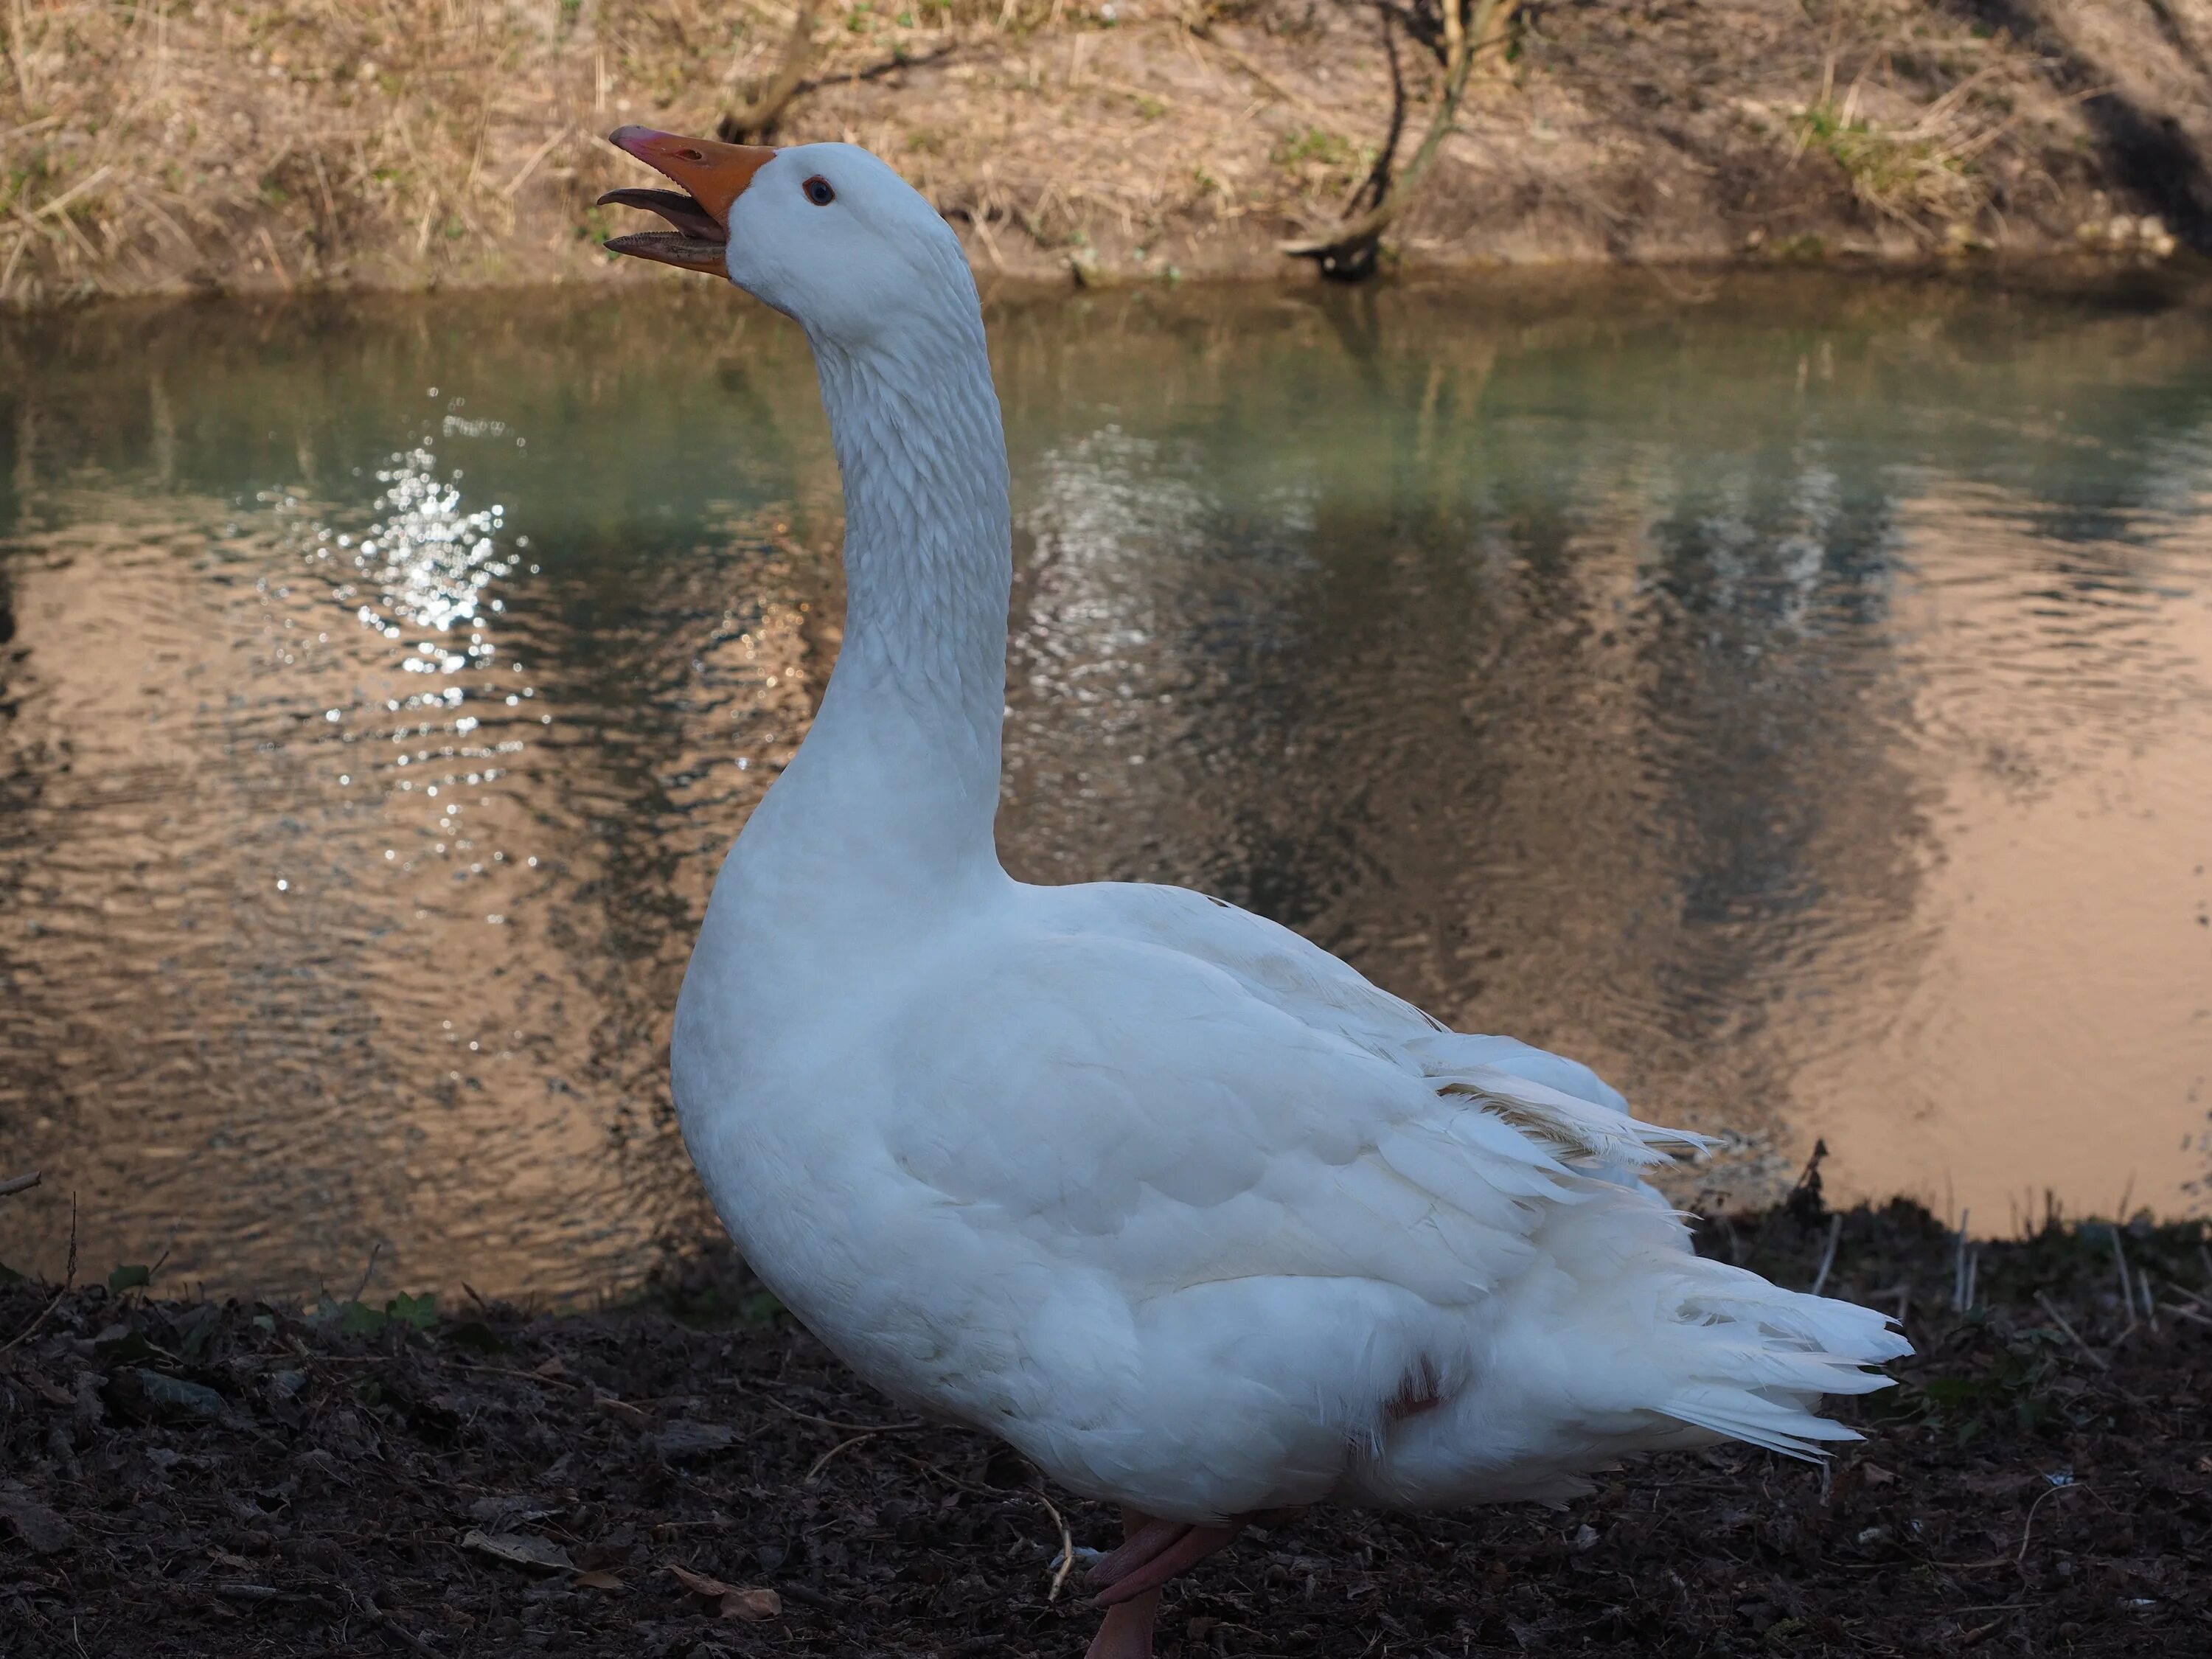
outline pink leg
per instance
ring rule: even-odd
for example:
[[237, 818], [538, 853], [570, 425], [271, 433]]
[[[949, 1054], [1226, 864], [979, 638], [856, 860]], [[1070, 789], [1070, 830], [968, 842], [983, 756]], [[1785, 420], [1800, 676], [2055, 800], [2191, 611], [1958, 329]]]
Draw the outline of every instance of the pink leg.
[[1152, 1659], [1153, 1625], [1160, 1601], [1160, 1592], [1155, 1590], [1110, 1607], [1086, 1652], [1085, 1659]]

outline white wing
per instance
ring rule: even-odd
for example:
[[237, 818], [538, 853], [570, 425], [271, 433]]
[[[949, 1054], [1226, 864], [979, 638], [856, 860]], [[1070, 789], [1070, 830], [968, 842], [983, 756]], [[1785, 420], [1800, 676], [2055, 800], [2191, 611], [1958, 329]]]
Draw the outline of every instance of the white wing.
[[[1696, 1139], [1637, 1121], [1587, 1069], [1517, 1042], [1453, 1034], [1285, 929], [1178, 889], [1103, 886], [1023, 890], [1024, 926], [989, 926], [972, 957], [939, 963], [897, 1033], [897, 1069], [911, 1089], [891, 1133], [895, 1164], [933, 1195], [971, 1291], [941, 1300], [933, 1340], [949, 1369], [934, 1385], [1080, 1488], [1192, 1516], [1339, 1495], [1419, 1504], [1567, 1489], [1574, 1473], [1698, 1425], [1798, 1453], [1847, 1433], [1808, 1414], [1807, 1396], [1881, 1386], [1858, 1366], [1900, 1350], [1875, 1315], [1785, 1292], [1691, 1254], [1680, 1223], [1634, 1175]], [[1004, 1333], [981, 1361], [975, 1331]]]

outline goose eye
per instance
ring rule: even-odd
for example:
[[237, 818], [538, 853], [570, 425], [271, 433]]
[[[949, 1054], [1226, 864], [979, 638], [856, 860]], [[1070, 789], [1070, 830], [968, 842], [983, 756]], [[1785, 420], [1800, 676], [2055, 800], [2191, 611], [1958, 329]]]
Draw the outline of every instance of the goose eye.
[[828, 180], [817, 174], [806, 180], [802, 187], [809, 200], [817, 205], [829, 205], [836, 200], [836, 191]]

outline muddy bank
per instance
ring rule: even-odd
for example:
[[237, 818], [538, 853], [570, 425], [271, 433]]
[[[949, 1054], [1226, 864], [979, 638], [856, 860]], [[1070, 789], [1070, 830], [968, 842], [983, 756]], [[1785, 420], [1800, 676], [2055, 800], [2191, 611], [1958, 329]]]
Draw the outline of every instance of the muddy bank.
[[[700, 1260], [665, 1274], [643, 1303], [588, 1314], [534, 1317], [508, 1307], [340, 1304], [316, 1310], [163, 1301], [161, 1287], [0, 1286], [0, 1607], [10, 1654], [44, 1656], [555, 1652], [568, 1655], [1079, 1653], [1093, 1617], [1055, 1573], [1063, 1522], [1079, 1547], [1110, 1540], [1110, 1516], [1042, 1485], [1021, 1460], [972, 1433], [917, 1425], [862, 1389], [730, 1263]], [[1812, 1283], [1832, 1236], [1832, 1291], [1904, 1310], [1920, 1356], [1899, 1367], [1902, 1387], [1839, 1408], [1869, 1436], [1822, 1472], [1737, 1448], [1650, 1461], [1559, 1512], [1516, 1507], [1424, 1522], [1321, 1513], [1252, 1537], [1170, 1594], [1161, 1654], [1918, 1654], [1948, 1651], [2195, 1656], [2211, 1644], [2212, 1270], [2201, 1224], [2109, 1230], [2057, 1226], [1962, 1257], [1937, 1223], [1904, 1204], [1830, 1220], [1801, 1194], [1793, 1207], [1707, 1225], [1704, 1245], [1792, 1284]], [[708, 1578], [734, 1593], [714, 1600], [687, 1586]]]
[[[1522, 0], [1500, 51], [1478, 71], [1427, 190], [1389, 234], [1389, 258], [1414, 268], [1547, 261], [1931, 260], [2054, 254], [2139, 261], [2212, 245], [2212, 3], [2201, 0]], [[774, 0], [389, 0], [367, 6], [283, 0], [185, 0], [129, 7], [25, 0], [9, 12], [0, 91], [0, 302], [27, 304], [118, 293], [673, 278], [615, 266], [598, 241], [632, 216], [591, 205], [600, 191], [642, 178], [599, 138], [627, 120], [704, 132], [777, 82], [796, 17]], [[1382, 149], [1409, 156], [1438, 90], [1436, 7], [1307, 0], [865, 0], [811, 10], [800, 89], [767, 135], [781, 143], [849, 138], [890, 158], [955, 220], [986, 272], [1112, 282], [1224, 275], [1308, 276], [1277, 245], [1333, 225]]]

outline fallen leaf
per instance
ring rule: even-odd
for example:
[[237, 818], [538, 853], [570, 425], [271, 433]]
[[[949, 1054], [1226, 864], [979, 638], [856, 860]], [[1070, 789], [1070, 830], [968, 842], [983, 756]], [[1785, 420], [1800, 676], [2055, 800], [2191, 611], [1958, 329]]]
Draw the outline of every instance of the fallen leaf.
[[473, 1501], [469, 1507], [470, 1516], [487, 1529], [514, 1525], [547, 1517], [553, 1513], [552, 1510], [528, 1498], [511, 1495], [489, 1495]]
[[781, 1600], [775, 1591], [764, 1589], [744, 1589], [732, 1590], [722, 1597], [720, 1615], [723, 1620], [757, 1621], [776, 1618], [781, 1612]]
[[140, 1368], [136, 1374], [147, 1398], [158, 1405], [204, 1418], [220, 1418], [225, 1413], [222, 1396], [211, 1388], [165, 1374]]
[[550, 1380], [556, 1380], [567, 1376], [567, 1369], [558, 1356], [549, 1358], [534, 1369], [533, 1375]]
[[565, 1548], [551, 1540], [537, 1535], [509, 1533], [490, 1534], [472, 1528], [461, 1539], [462, 1546], [513, 1564], [550, 1570], [574, 1571], [574, 1565]]
[[720, 1619], [755, 1622], [777, 1617], [781, 1612], [781, 1599], [775, 1591], [763, 1589], [732, 1587], [717, 1579], [672, 1564], [669, 1570], [690, 1592], [718, 1603]]
[[1866, 1482], [1871, 1486], [1881, 1486], [1893, 1483], [1897, 1478], [1894, 1473], [1875, 1463], [1868, 1462], [1862, 1465]]
[[12, 1523], [25, 1545], [36, 1554], [55, 1553], [68, 1548], [72, 1541], [71, 1529], [58, 1512], [34, 1499], [27, 1490], [13, 1482], [0, 1486], [0, 1517]]
[[571, 1582], [574, 1586], [585, 1589], [611, 1591], [623, 1589], [623, 1581], [613, 1573], [600, 1570], [591, 1570], [577, 1573]]
[[698, 1595], [715, 1600], [731, 1593], [732, 1588], [720, 1581], [708, 1576], [693, 1572], [679, 1565], [672, 1565], [669, 1570], [687, 1589]]

